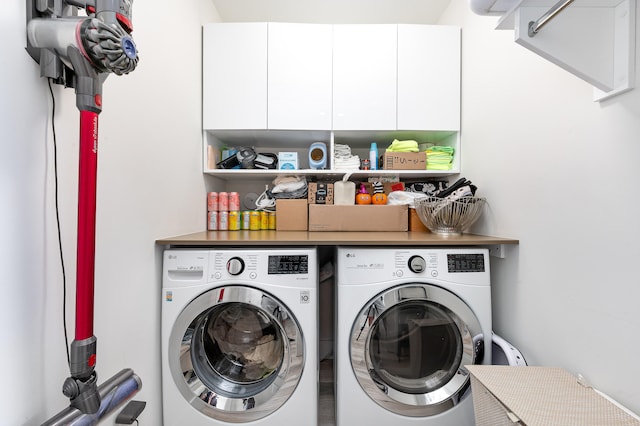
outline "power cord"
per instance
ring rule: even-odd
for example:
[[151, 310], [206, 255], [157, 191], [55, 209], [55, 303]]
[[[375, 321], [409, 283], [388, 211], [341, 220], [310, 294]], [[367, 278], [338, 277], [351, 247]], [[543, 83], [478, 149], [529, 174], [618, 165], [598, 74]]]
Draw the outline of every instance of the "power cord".
[[268, 185], [265, 185], [265, 189], [256, 200], [256, 210], [275, 211], [276, 204], [276, 200], [270, 196], [270, 191], [269, 193]]
[[52, 102], [51, 119], [51, 124], [53, 140], [54, 174], [55, 210], [57, 229], [58, 243], [60, 260], [62, 273], [63, 287], [62, 319], [66, 353], [68, 365], [70, 365], [70, 360], [69, 345], [66, 318], [66, 295], [67, 291], [66, 280], [66, 270], [64, 260], [62, 244], [60, 219], [59, 212], [58, 179], [57, 143], [57, 139], [55, 125], [55, 98], [52, 86], [52, 81], [49, 77], [48, 84]]

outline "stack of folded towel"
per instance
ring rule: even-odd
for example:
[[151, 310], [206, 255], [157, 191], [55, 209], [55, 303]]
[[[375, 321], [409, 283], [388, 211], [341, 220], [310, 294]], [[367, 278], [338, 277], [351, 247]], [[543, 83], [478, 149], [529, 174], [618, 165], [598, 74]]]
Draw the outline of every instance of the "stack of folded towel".
[[454, 148], [446, 146], [433, 146], [428, 148], [426, 152], [427, 160], [427, 170], [450, 170], [452, 166], [454, 152]]
[[352, 155], [350, 146], [336, 143], [334, 151], [335, 165], [334, 163], [335, 169], [342, 170], [351, 170], [353, 169], [358, 170], [360, 167], [360, 158], [356, 155]]

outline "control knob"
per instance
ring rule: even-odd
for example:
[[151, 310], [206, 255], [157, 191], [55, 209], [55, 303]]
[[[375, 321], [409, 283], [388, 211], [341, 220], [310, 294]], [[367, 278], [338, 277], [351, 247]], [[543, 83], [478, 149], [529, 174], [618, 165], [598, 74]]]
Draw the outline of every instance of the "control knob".
[[235, 276], [241, 274], [244, 270], [245, 265], [243, 260], [241, 258], [237, 257], [233, 257], [228, 260], [226, 267], [229, 274]]
[[411, 256], [408, 262], [408, 266], [411, 271], [415, 273], [421, 273], [425, 271], [426, 267], [426, 263], [425, 259], [421, 256], [417, 255]]

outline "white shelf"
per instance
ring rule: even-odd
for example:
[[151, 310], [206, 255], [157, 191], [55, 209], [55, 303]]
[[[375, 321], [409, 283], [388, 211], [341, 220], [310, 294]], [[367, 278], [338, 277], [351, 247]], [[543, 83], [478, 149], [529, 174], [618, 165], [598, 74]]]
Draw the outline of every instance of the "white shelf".
[[287, 175], [305, 176], [308, 180], [317, 181], [337, 181], [342, 179], [345, 174], [349, 174], [351, 178], [358, 179], [366, 179], [370, 177], [381, 177], [385, 178], [398, 177], [404, 180], [410, 179], [415, 180], [449, 176], [458, 172], [449, 170], [445, 171], [425, 170], [384, 170], [376, 171], [354, 170], [317, 170], [313, 169], [293, 170], [282, 170], [242, 169], [215, 169], [203, 171], [205, 174], [211, 176], [227, 181], [236, 180], [249, 180], [264, 181], [273, 180], [276, 176]]
[[[413, 179], [448, 176], [460, 173], [460, 133], [456, 131], [295, 131], [259, 130], [235, 130], [231, 131], [205, 130], [203, 137], [205, 141], [203, 156], [203, 173], [226, 181], [254, 179], [264, 181], [280, 175], [298, 175], [330, 180], [338, 180], [348, 173], [355, 179], [373, 176], [391, 177], [397, 176], [403, 179]], [[419, 143], [431, 143], [453, 147], [455, 151], [452, 170], [346, 170], [333, 168], [335, 144], [345, 144], [350, 146], [353, 154], [363, 158], [367, 158], [370, 143], [376, 141], [381, 156], [394, 139], [405, 140], [415, 140]], [[218, 150], [224, 147], [251, 147], [260, 153], [270, 152], [276, 154], [280, 151], [288, 151], [297, 152], [301, 169], [296, 170], [260, 169], [219, 169], [211, 168], [208, 159], [208, 149], [209, 145]], [[322, 170], [308, 168], [308, 149], [311, 143], [320, 141], [327, 145], [328, 167]]]

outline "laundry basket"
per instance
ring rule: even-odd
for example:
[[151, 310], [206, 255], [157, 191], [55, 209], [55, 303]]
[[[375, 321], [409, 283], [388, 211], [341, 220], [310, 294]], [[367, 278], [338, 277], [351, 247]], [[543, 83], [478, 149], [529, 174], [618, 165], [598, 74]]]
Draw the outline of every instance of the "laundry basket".
[[430, 230], [435, 233], [449, 235], [460, 235], [474, 223], [480, 216], [486, 203], [486, 199], [480, 197], [468, 196], [456, 199], [432, 197], [418, 198], [415, 202], [416, 212], [423, 223]]

